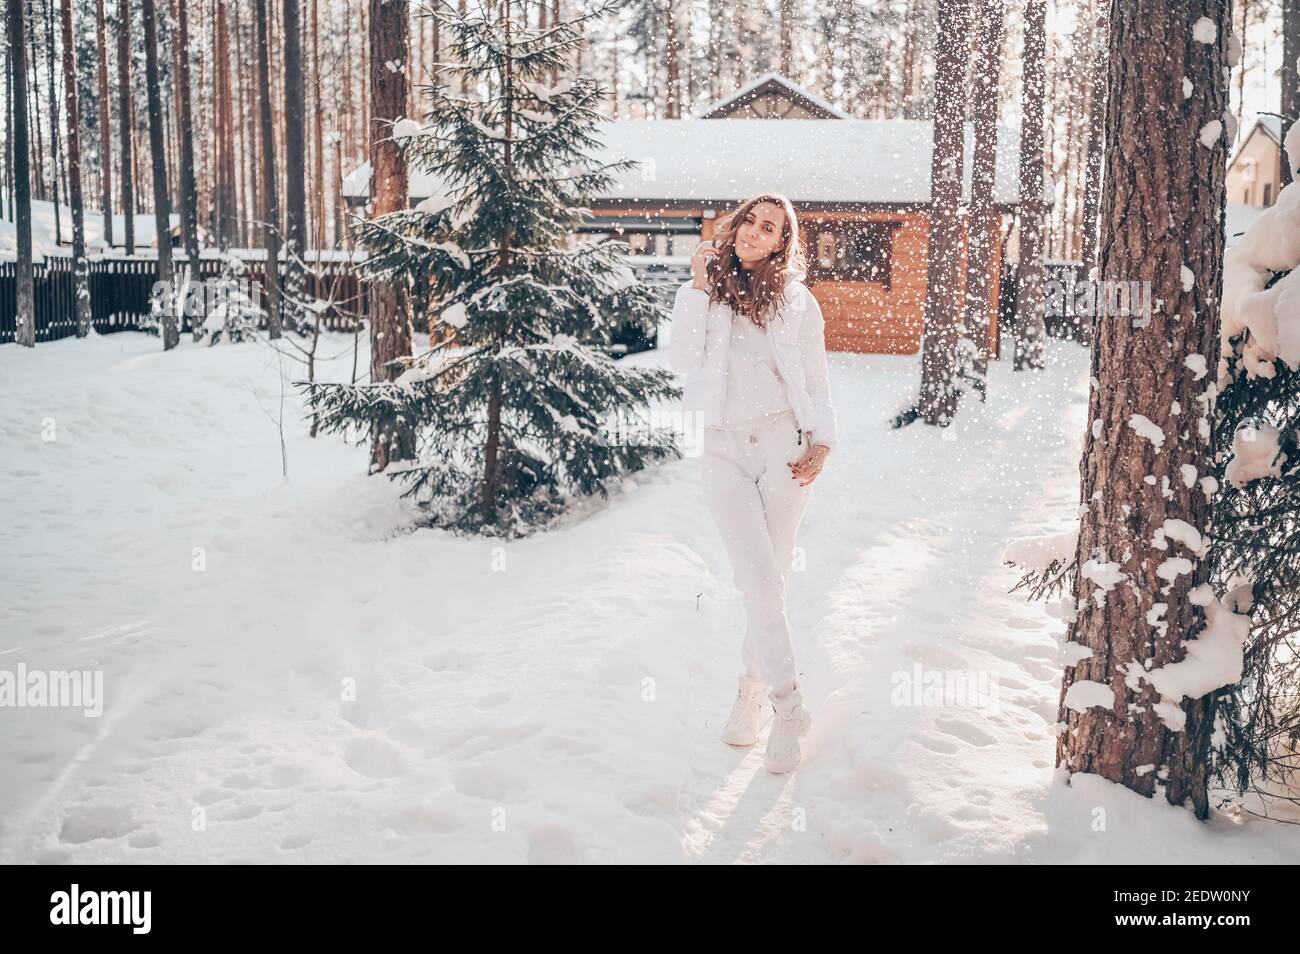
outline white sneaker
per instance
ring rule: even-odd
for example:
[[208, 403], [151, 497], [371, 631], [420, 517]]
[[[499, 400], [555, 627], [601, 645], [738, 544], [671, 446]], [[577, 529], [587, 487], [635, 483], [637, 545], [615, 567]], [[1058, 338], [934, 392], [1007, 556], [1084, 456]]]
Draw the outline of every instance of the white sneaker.
[[722, 740], [728, 744], [738, 746], [749, 746], [757, 742], [764, 708], [762, 695], [764, 686], [761, 680], [742, 675], [739, 681], [739, 689], [728, 720], [722, 732]]
[[777, 698], [769, 693], [769, 699], [775, 711], [775, 715], [768, 739], [764, 759], [767, 770], [774, 773], [786, 773], [792, 771], [799, 763], [801, 755], [799, 739], [808, 734], [812, 724], [811, 715], [802, 703], [801, 689], [795, 688], [786, 698]]

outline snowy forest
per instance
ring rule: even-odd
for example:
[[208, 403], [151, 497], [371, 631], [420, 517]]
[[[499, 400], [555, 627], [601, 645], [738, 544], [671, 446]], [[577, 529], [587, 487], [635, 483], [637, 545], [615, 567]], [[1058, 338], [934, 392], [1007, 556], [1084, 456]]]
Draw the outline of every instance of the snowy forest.
[[19, 863], [864, 863], [1255, 864], [1300, 862], [1300, 81], [1300, 0], [498, 0], [6, 0], [0, 202], [0, 862]]

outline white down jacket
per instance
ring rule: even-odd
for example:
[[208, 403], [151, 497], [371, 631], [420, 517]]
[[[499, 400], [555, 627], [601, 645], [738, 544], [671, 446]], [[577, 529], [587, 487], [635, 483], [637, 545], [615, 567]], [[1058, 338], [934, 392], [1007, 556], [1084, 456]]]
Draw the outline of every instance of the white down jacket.
[[[819, 304], [803, 282], [804, 272], [792, 271], [787, 273], [784, 297], [768, 325], [766, 335], [791, 406], [805, 435], [811, 434], [810, 443], [824, 444], [833, 452], [837, 442], [836, 416], [831, 397], [824, 333], [824, 320]], [[727, 374], [733, 312], [728, 304], [711, 301], [709, 294], [695, 287], [688, 280], [678, 288], [674, 302], [668, 354], [670, 368], [684, 375], [683, 411], [697, 415], [700, 427], [719, 424], [726, 396]]]

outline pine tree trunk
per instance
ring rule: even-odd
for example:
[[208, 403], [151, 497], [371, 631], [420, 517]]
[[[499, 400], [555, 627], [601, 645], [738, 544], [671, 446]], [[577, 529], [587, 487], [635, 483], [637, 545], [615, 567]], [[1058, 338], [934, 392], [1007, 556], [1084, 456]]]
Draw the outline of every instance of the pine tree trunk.
[[8, 26], [10, 42], [14, 124], [13, 128], [14, 178], [16, 208], [16, 269], [15, 273], [16, 311], [15, 342], [22, 346], [35, 347], [34, 271], [33, 262], [31, 191], [28, 124], [28, 104], [27, 49], [25, 39], [26, 25], [23, 0], [8, 0]]
[[[1065, 88], [1064, 101], [1065, 133], [1062, 152], [1063, 156], [1059, 180], [1063, 185], [1061, 202], [1054, 210], [1057, 224], [1056, 241], [1052, 257], [1064, 260], [1071, 259], [1070, 245], [1071, 241], [1070, 226], [1072, 215], [1072, 202], [1075, 192], [1072, 181], [1076, 136], [1076, 112], [1078, 83], [1071, 77], [1066, 77], [1063, 84]], [[1066, 72], [1066, 63], [1054, 61], [1054, 81]], [[1071, 44], [1072, 49], [1078, 49], [1077, 37], [1083, 26], [1077, 22]]]
[[214, 171], [216, 187], [214, 216], [216, 239], [224, 253], [234, 237], [235, 178], [232, 138], [232, 122], [228, 35], [224, 4], [216, 3], [215, 10], [213, 67], [215, 128], [214, 143], [215, 150]]
[[960, 287], [961, 223], [957, 213], [961, 197], [964, 154], [964, 114], [969, 23], [969, 0], [937, 0], [939, 33], [937, 42], [927, 279], [922, 350], [922, 377], [919, 411], [926, 424], [948, 426], [957, 410], [957, 341], [961, 318], [961, 301], [952, 291]]
[[[1241, 20], [1241, 26], [1238, 35], [1244, 51], [1237, 70], [1238, 101], [1235, 115], [1244, 116], [1244, 90], [1249, 61], [1245, 53], [1248, 36], [1248, 31], [1251, 14], [1251, 0], [1240, 0]], [[1227, 30], [1227, 24], [1223, 29]]]
[[13, 135], [14, 126], [13, 113], [13, 63], [10, 44], [8, 39], [9, 23], [8, 11], [6, 8], [5, 30], [6, 40], [4, 44], [5, 109], [4, 118], [6, 135], [3, 156], [4, 165], [3, 176], [0, 180], [0, 187], [5, 194], [0, 200], [0, 205], [6, 218], [13, 222], [16, 215], [13, 176], [14, 150]]
[[[1280, 112], [1282, 116], [1282, 136], [1284, 142], [1294, 122], [1300, 121], [1300, 0], [1282, 0], [1283, 7], [1282, 16], [1283, 48], [1281, 76], [1281, 95]], [[1297, 171], [1282, 161], [1280, 188], [1286, 186], [1295, 178]], [[1292, 164], [1300, 163], [1300, 156], [1291, 156]], [[1285, 152], [1281, 155], [1285, 161]]]
[[[286, 154], [284, 142], [283, 109], [284, 98], [281, 23], [278, 13], [277, 0], [268, 0], [268, 66], [270, 83], [271, 127], [274, 138], [273, 156], [277, 157], [271, 168], [274, 172], [279, 246], [282, 252], [285, 244], [284, 216], [284, 197], [286, 188], [285, 163], [281, 158]], [[277, 276], [279, 292], [280, 321], [282, 329], [286, 326], [283, 287], [283, 273]]]
[[[1043, 207], [1043, 231], [1039, 249], [1049, 258], [1055, 256], [1058, 229], [1056, 224], [1059, 210], [1054, 201], [1054, 187], [1060, 180], [1057, 162], [1057, 147], [1058, 125], [1056, 118], [1062, 111], [1059, 105], [1059, 89], [1060, 69], [1049, 69], [1049, 62], [1045, 48], [1040, 54], [1045, 93], [1043, 115], [1050, 118], [1046, 124], [1046, 145], [1044, 153], [1045, 167], [1053, 186], [1053, 197], [1050, 208], [1046, 200]], [[1043, 30], [1038, 30], [1031, 21], [1031, 15], [1036, 18], [1037, 10], [1026, 5], [1025, 43], [1028, 48], [1030, 30], [1039, 35], [1045, 35], [1045, 25]], [[1028, 89], [1028, 72], [1023, 80]], [[1047, 78], [1050, 74], [1050, 86], [1047, 85]], [[1036, 45], [1045, 47], [1045, 42]], [[1045, 10], [1042, 17], [1045, 23]]]
[[916, 65], [919, 58], [919, 52], [921, 25], [917, 22], [918, 12], [916, 8], [917, 0], [907, 0], [902, 27], [904, 32], [902, 62], [902, 74], [901, 119], [913, 119], [918, 92], [917, 71]]
[[[408, 55], [408, 8], [406, 0], [370, 0], [369, 52], [372, 126], [367, 132], [370, 144], [374, 217], [406, 209], [409, 195], [406, 165], [397, 143], [391, 140], [392, 123], [403, 115], [407, 97], [405, 71], [386, 68], [389, 62], [404, 63]], [[402, 371], [390, 363], [411, 353], [412, 330], [399, 289], [394, 283], [381, 281], [369, 285], [371, 329], [371, 380], [375, 383], [394, 380]], [[414, 458], [415, 443], [410, 424], [393, 419], [378, 420], [372, 428], [371, 473], [383, 471], [391, 461]]]
[[666, 90], [667, 96], [665, 118], [672, 119], [681, 119], [680, 44], [678, 25], [673, 0], [665, 0], [665, 48]]
[[100, 180], [100, 197], [103, 215], [103, 230], [105, 249], [113, 245], [112, 197], [112, 166], [110, 100], [108, 72], [107, 36], [105, 18], [105, 0], [96, 0], [97, 77], [99, 94], [100, 156], [101, 173]]
[[[1105, 101], [1107, 86], [1109, 20], [1107, 3], [1101, 3], [1097, 19], [1097, 41], [1094, 47], [1094, 59], [1091, 67], [1092, 89], [1089, 108], [1089, 124], [1084, 202], [1083, 228], [1084, 246], [1083, 260], [1085, 277], [1089, 276], [1097, 264], [1097, 251], [1098, 245], [1097, 222], [1101, 183], [1105, 125]], [[1084, 341], [1091, 341], [1091, 322], [1083, 318], [1078, 318]]]
[[119, 97], [120, 175], [122, 182], [122, 205], [124, 216], [124, 253], [129, 256], [135, 254], [135, 240], [134, 219], [135, 203], [133, 189], [134, 174], [133, 151], [133, 126], [131, 108], [132, 101], [130, 75], [130, 35], [131, 13], [130, 0], [120, 0], [117, 46]]
[[1044, 275], [1042, 263], [1042, 250], [1044, 219], [1043, 133], [1045, 77], [1044, 73], [1046, 0], [1028, 0], [1026, 10], [1024, 49], [1024, 104], [1019, 157], [1019, 252], [1013, 370], [1040, 370], [1045, 364], [1044, 297]]
[[[553, 25], [561, 22], [561, 0], [551, 0], [551, 21]], [[558, 84], [559, 74], [558, 69], [553, 69], [551, 76], [551, 86]], [[544, 3], [547, 0], [540, 0]], [[464, 0], [460, 1], [464, 4]]]
[[89, 272], [86, 254], [81, 169], [80, 123], [71, 0], [62, 0], [61, 12], [68, 160], [70, 210], [72, 219], [74, 268], [73, 272], [77, 317], [77, 337], [84, 337], [90, 334], [92, 321], [89, 284]]
[[783, 76], [790, 77], [794, 76], [793, 49], [795, 5], [794, 0], [780, 0], [780, 69]]
[[343, 168], [343, 152], [347, 152], [347, 164], [351, 166], [352, 158], [357, 155], [356, 140], [356, 109], [352, 78], [352, 38], [349, 34], [343, 44], [343, 86], [342, 90], [343, 110], [342, 135], [334, 147], [335, 165], [334, 174], [335, 190], [334, 213], [334, 242], [345, 243], [347, 238], [346, 229], [347, 202], [343, 197], [343, 178], [349, 170]]
[[209, 235], [215, 234], [215, 200], [216, 196], [215, 151], [216, 114], [215, 105], [215, 78], [211, 71], [214, 64], [210, 63], [211, 47], [205, 42], [209, 33], [204, 28], [212, 25], [212, 19], [204, 21], [205, 7], [200, 3], [196, 8], [197, 40], [191, 35], [191, 49], [197, 76], [191, 71], [191, 79], [199, 131], [193, 138], [194, 168], [198, 197], [197, 224], [205, 229]]
[[306, 174], [305, 97], [301, 43], [301, 21], [298, 0], [283, 0], [285, 168], [286, 172], [285, 244], [286, 248], [286, 269], [284, 303], [285, 322], [291, 327], [303, 330], [308, 322], [302, 304], [305, 292], [304, 257], [306, 224], [305, 178]]
[[[239, 130], [237, 222], [238, 226], [238, 242], [243, 247], [254, 247], [256, 234], [261, 234], [255, 223], [261, 216], [261, 202], [257, 172], [260, 126], [253, 119], [256, 106], [256, 71], [257, 45], [255, 28], [244, 26], [240, 16], [240, 4], [235, 9], [235, 34], [236, 38], [235, 61], [238, 71], [237, 77], [240, 121], [234, 126]], [[251, 28], [253, 32], [252, 43], [246, 43], [244, 38]]]
[[142, 0], [142, 12], [146, 61], [147, 106], [148, 110], [158, 261], [157, 280], [165, 296], [161, 309], [161, 330], [165, 351], [173, 348], [180, 342], [176, 310], [170, 232], [171, 203], [168, 187], [164, 137], [164, 117], [161, 96], [158, 63], [158, 36], [155, 0]]
[[257, 69], [262, 153], [260, 157], [263, 193], [263, 231], [266, 260], [264, 275], [266, 290], [269, 336], [274, 339], [281, 336], [281, 305], [279, 287], [279, 252], [280, 240], [276, 180], [274, 133], [271, 104], [267, 0], [256, 0], [257, 34]]
[[360, 77], [362, 88], [359, 99], [361, 106], [361, 119], [359, 131], [364, 149], [369, 150], [373, 137], [370, 109], [373, 95], [370, 85], [371, 74], [370, 53], [371, 48], [369, 40], [373, 33], [367, 21], [370, 13], [368, 5], [362, 5], [362, 34], [366, 41], [360, 43], [361, 64]]
[[[495, 526], [498, 516], [496, 502], [501, 479], [501, 462], [502, 444], [501, 435], [502, 389], [499, 376], [494, 375], [489, 388], [487, 432], [485, 446], [484, 475], [482, 507], [486, 523]], [[500, 14], [504, 28], [505, 56], [501, 59], [504, 70], [501, 76], [502, 116], [504, 133], [503, 160], [505, 178], [510, 179], [513, 160], [512, 140], [513, 134], [513, 110], [512, 38], [509, 0], [502, 0]], [[511, 266], [511, 234], [506, 230], [499, 237], [500, 247], [496, 274], [503, 280], [509, 274]], [[498, 340], [493, 346], [493, 351], [499, 351], [502, 343]]]
[[[1121, 0], [1112, 9], [1106, 124], [1107, 151], [1101, 212], [1101, 272], [1104, 282], [1150, 281], [1150, 316], [1102, 314], [1096, 322], [1087, 433], [1081, 468], [1081, 516], [1074, 587], [1078, 607], [1068, 637], [1092, 653], [1063, 673], [1056, 762], [1072, 772], [1095, 773], [1150, 797], [1161, 787], [1168, 802], [1181, 806], [1189, 797], [1198, 817], [1207, 816], [1207, 752], [1214, 719], [1214, 697], [1162, 700], [1141, 674], [1180, 661], [1204, 624], [1203, 610], [1189, 599], [1190, 590], [1208, 581], [1208, 565], [1184, 543], [1164, 540], [1166, 521], [1180, 521], [1204, 535], [1209, 507], [1200, 482], [1185, 482], [1182, 467], [1201, 475], [1214, 473], [1212, 431], [1214, 370], [1218, 363], [1227, 141], [1221, 130], [1209, 148], [1199, 139], [1205, 126], [1222, 121], [1230, 99], [1223, 75], [1231, 0], [1146, 0]], [[1219, 28], [1213, 43], [1198, 42], [1192, 26], [1203, 14]], [[1102, 563], [1123, 576], [1105, 593], [1090, 568]], [[1199, 355], [1212, 371], [1200, 381], [1184, 359]], [[1090, 702], [1087, 689], [1114, 694], [1111, 706]], [[1189, 573], [1167, 562], [1176, 557], [1191, 560]], [[1184, 76], [1194, 84], [1191, 98], [1183, 98]], [[1099, 684], [1075, 691], [1083, 681]]]
[[192, 278], [197, 279], [199, 275], [198, 200], [193, 143], [193, 125], [190, 86], [190, 51], [187, 6], [186, 0], [177, 0], [177, 22], [178, 62], [176, 72], [176, 95], [178, 100], [179, 164], [179, 189], [181, 197], [181, 229]]
[[313, 177], [313, 215], [314, 237], [313, 245], [318, 251], [325, 247], [325, 201], [323, 119], [325, 108], [322, 97], [322, 89], [319, 44], [319, 19], [318, 0], [311, 0], [311, 17], [313, 96], [315, 105], [313, 121], [313, 137], [314, 141], [313, 158], [314, 162]]
[[976, 31], [974, 61], [972, 71], [972, 114], [974, 127], [971, 195], [968, 229], [964, 319], [966, 346], [971, 350], [967, 371], [982, 401], [987, 392], [987, 365], [991, 353], [990, 330], [990, 288], [989, 273], [1000, 232], [1000, 215], [994, 204], [994, 186], [998, 141], [999, 88], [1004, 20], [1003, 0], [976, 0]]
[[59, 113], [56, 90], [55, 71], [55, 43], [53, 25], [52, 0], [45, 0], [45, 27], [44, 31], [50, 123], [52, 194], [56, 245], [62, 245], [62, 227], [60, 209], [59, 171], [62, 154], [58, 128], [58, 117]]
[[348, 238], [345, 218], [347, 211], [345, 199], [343, 195], [344, 159], [345, 148], [349, 162], [357, 154], [355, 130], [355, 110], [352, 75], [353, 50], [350, 33], [345, 39], [343, 60], [342, 103], [342, 133], [335, 143], [335, 193], [334, 214], [336, 243], [347, 246]]
[[27, 55], [29, 72], [28, 85], [30, 115], [29, 124], [34, 134], [35, 146], [34, 162], [29, 156], [30, 168], [34, 170], [35, 178], [36, 198], [40, 200], [49, 200], [49, 192], [46, 185], [44, 166], [45, 158], [48, 154], [44, 144], [43, 125], [41, 109], [39, 66], [39, 57], [36, 42], [36, 31], [29, 12], [26, 22], [28, 44]]

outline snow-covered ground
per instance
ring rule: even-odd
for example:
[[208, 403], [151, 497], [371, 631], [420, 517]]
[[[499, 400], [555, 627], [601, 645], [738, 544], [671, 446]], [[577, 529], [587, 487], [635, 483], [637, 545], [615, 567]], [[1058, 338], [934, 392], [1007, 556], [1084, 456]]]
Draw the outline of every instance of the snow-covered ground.
[[[760, 748], [734, 750], [717, 739], [734, 692], [744, 610], [699, 490], [693, 455], [637, 476], [609, 501], [586, 506], [561, 529], [508, 545], [409, 529], [411, 514], [387, 479], [364, 477], [366, 453], [332, 438], [309, 439], [295, 392], [283, 395], [287, 481], [278, 436], [282, 378], [299, 376], [263, 345], [162, 348], [146, 334], [125, 333], [0, 352], [0, 669], [103, 671], [103, 715], [64, 708], [0, 708], [0, 862], [733, 861], [1297, 862], [1300, 829], [1223, 812], [1202, 824], [1186, 811], [1086, 776], [1067, 784], [1053, 768], [1061, 622], [1009, 590], [1019, 574], [999, 561], [1008, 538], [1066, 530], [1076, 505], [1088, 357], [1077, 345], [1052, 341], [1046, 373], [1013, 375], [1006, 360], [993, 364], [989, 405], [966, 407], [954, 428], [889, 430], [887, 419], [917, 388], [917, 357], [831, 355], [842, 442], [818, 482], [800, 540], [805, 567], [792, 580], [789, 608], [814, 722], [801, 768], [789, 777], [765, 773]], [[996, 705], [911, 705], [906, 680], [935, 673], [982, 682]], [[345, 377], [351, 358], [338, 359], [323, 376]], [[345, 351], [347, 338], [329, 337], [322, 353]], [[658, 351], [627, 359], [658, 364]]]

